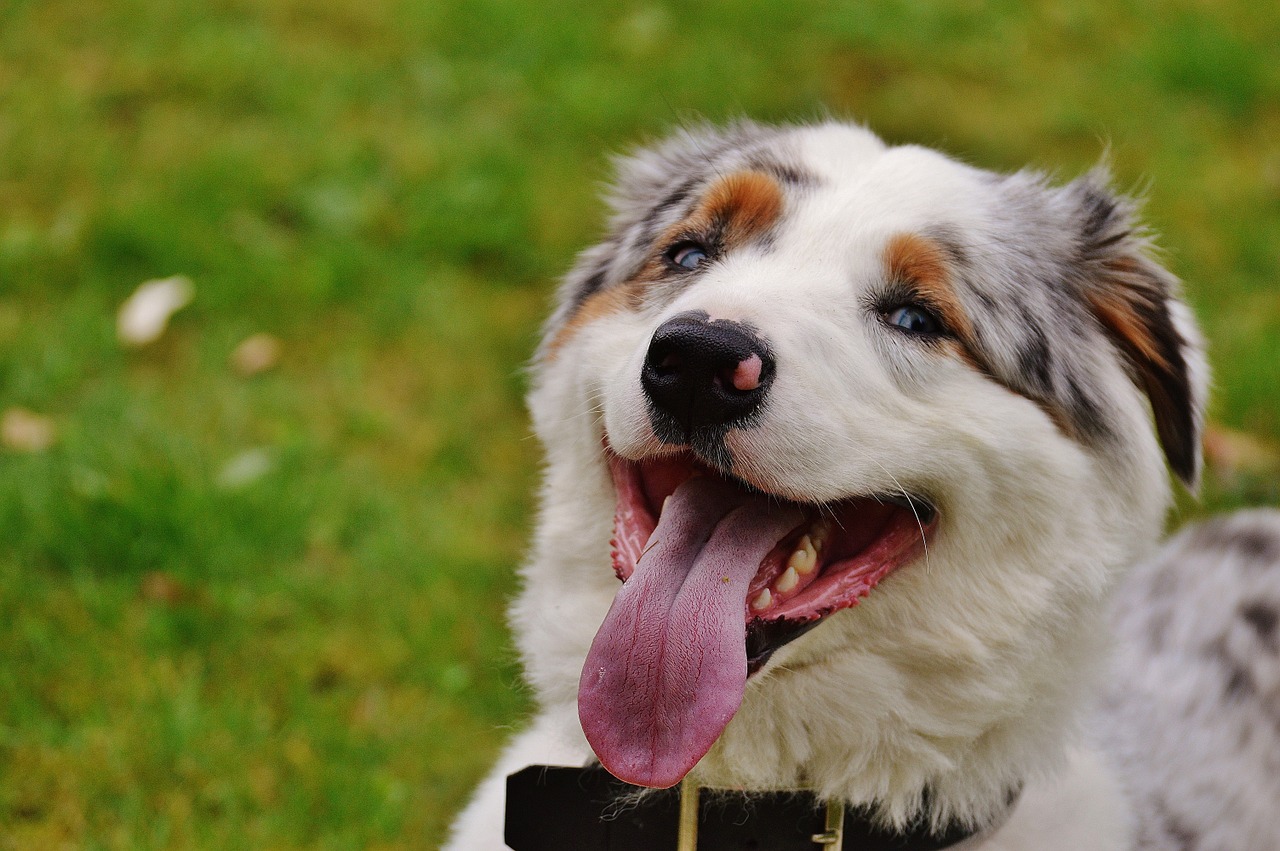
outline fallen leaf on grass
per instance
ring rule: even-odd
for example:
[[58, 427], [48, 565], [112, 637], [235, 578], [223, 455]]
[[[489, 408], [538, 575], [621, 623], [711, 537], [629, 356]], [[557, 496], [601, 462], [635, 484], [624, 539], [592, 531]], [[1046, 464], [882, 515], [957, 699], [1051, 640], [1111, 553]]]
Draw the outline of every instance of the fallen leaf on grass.
[[56, 429], [52, 419], [23, 408], [14, 407], [6, 410], [0, 419], [0, 441], [6, 448], [17, 451], [33, 453], [43, 452], [52, 446], [56, 438]]
[[355, 727], [365, 729], [372, 728], [386, 716], [387, 704], [387, 696], [385, 690], [380, 686], [373, 686], [364, 690], [355, 703], [350, 714], [350, 723]]
[[175, 276], [167, 278], [151, 280], [140, 285], [129, 298], [122, 303], [117, 316], [117, 336], [123, 344], [133, 347], [140, 347], [152, 343], [163, 334], [172, 315], [191, 302], [194, 296], [194, 286], [191, 280], [184, 276]]
[[279, 362], [282, 346], [278, 338], [266, 333], [257, 333], [245, 339], [236, 347], [231, 356], [232, 367], [242, 376], [249, 377], [273, 368]]
[[1229, 475], [1238, 474], [1265, 474], [1280, 473], [1280, 447], [1248, 433], [1230, 429], [1220, 425], [1211, 423], [1206, 426], [1203, 442], [1203, 447], [1206, 464], [1215, 471]]
[[143, 599], [150, 602], [174, 605], [181, 602], [188, 597], [189, 591], [182, 583], [171, 575], [163, 571], [153, 571], [146, 574], [142, 579], [140, 591]]
[[251, 484], [266, 475], [274, 465], [270, 451], [262, 448], [254, 448], [240, 452], [225, 463], [217, 475], [216, 482], [219, 487], [225, 490], [237, 490]]

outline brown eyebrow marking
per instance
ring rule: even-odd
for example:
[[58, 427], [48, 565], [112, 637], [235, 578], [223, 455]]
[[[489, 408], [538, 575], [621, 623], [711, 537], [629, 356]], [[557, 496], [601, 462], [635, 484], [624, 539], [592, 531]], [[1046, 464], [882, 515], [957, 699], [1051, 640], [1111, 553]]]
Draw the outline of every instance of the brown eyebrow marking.
[[889, 281], [908, 286], [919, 294], [920, 298], [937, 311], [944, 323], [968, 349], [976, 338], [972, 321], [962, 306], [952, 283], [951, 266], [946, 250], [931, 240], [918, 234], [904, 233], [890, 239], [884, 253], [886, 276]]
[[547, 359], [552, 361], [560, 348], [586, 324], [616, 312], [639, 309], [643, 304], [651, 286], [672, 274], [662, 252], [681, 240], [706, 240], [710, 249], [720, 254], [766, 235], [782, 215], [784, 204], [784, 195], [778, 179], [762, 171], [744, 170], [726, 175], [711, 184], [689, 214], [653, 240], [650, 256], [638, 271], [622, 284], [591, 293], [555, 334], [545, 349]]
[[734, 173], [721, 178], [708, 189], [692, 215], [677, 226], [677, 230], [723, 229], [724, 248], [737, 247], [765, 233], [776, 223], [782, 212], [784, 204], [783, 192], [776, 178], [764, 172], [749, 170]]

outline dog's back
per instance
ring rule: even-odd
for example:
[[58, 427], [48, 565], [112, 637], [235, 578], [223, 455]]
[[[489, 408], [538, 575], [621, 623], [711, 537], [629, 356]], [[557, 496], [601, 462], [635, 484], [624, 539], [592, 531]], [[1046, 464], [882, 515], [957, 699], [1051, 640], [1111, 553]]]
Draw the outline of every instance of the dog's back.
[[1136, 567], [1116, 598], [1113, 618], [1117, 647], [1097, 728], [1105, 750], [1119, 768], [1133, 806], [1138, 848], [1144, 851], [1272, 851], [1280, 846], [1280, 510], [1253, 510], [1204, 522], [1182, 531], [1152, 559]]

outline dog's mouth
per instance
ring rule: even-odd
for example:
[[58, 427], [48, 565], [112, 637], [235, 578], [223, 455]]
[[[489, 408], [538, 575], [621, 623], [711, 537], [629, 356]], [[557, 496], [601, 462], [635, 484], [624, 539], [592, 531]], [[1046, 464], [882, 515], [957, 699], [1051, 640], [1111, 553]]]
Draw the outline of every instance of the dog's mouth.
[[809, 630], [833, 612], [853, 606], [891, 572], [920, 556], [937, 524], [937, 513], [929, 502], [913, 495], [852, 497], [825, 504], [799, 503], [772, 495], [725, 476], [686, 454], [632, 462], [607, 451], [617, 498], [612, 565], [623, 584], [593, 642], [580, 680], [579, 711], [584, 731], [604, 766], [619, 778], [638, 785], [664, 787], [678, 783], [715, 742], [740, 705], [748, 677], [763, 666], [775, 650]]

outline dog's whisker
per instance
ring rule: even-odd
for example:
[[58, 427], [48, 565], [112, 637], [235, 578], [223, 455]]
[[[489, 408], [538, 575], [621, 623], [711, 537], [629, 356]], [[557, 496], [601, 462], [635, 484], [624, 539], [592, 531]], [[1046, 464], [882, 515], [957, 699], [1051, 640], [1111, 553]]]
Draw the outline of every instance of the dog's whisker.
[[894, 483], [898, 490], [902, 494], [916, 521], [922, 546], [924, 550], [923, 557], [925, 570], [929, 569], [929, 554], [927, 537], [924, 526], [916, 506], [916, 501], [900, 482], [894, 474], [876, 459], [876, 462]]

